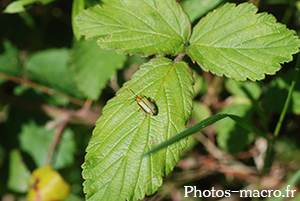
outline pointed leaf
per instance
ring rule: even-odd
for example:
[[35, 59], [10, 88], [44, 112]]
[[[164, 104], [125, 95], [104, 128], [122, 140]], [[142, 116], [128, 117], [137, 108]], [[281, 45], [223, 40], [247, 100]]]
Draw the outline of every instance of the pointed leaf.
[[[223, 150], [228, 151], [233, 154], [236, 154], [241, 151], [250, 143], [254, 140], [254, 135], [248, 130], [247, 130], [239, 125], [235, 122], [228, 118], [227, 118], [222, 121], [220, 121], [216, 122], [215, 131], [216, 129], [217, 135], [217, 140], [218, 144]], [[251, 107], [252, 106], [243, 104], [244, 105], [232, 105], [221, 110], [222, 113], [227, 113], [234, 114], [248, 121], [249, 121], [251, 114]]]
[[26, 6], [33, 3], [38, 2], [43, 4], [44, 5], [50, 3], [55, 0], [16, 0], [18, 1], [14, 1], [7, 6], [3, 12], [6, 13], [11, 13], [9, 14], [23, 12], [26, 10], [25, 7]]
[[[263, 103], [263, 108], [268, 110], [272, 112], [276, 112], [278, 113], [282, 112], [285, 102], [287, 98], [288, 94], [295, 71], [294, 69], [290, 69], [289, 71], [279, 74], [278, 75], [275, 79], [270, 82], [268, 89], [264, 95], [262, 105]], [[300, 76], [298, 76], [297, 82], [295, 86], [294, 90], [291, 96], [291, 101], [287, 110], [288, 113], [300, 114]]]
[[78, 89], [76, 84], [73, 79], [72, 73], [68, 67], [68, 63], [70, 58], [70, 54], [69, 50], [65, 48], [59, 49], [49, 49], [41, 51], [35, 53], [29, 57], [25, 64], [25, 69], [31, 80], [60, 92], [79, 98], [83, 98], [83, 96]]
[[74, 36], [77, 41], [79, 41], [81, 37], [81, 33], [80, 35], [79, 30], [77, 26], [76, 25], [75, 20], [75, 16], [79, 14], [81, 11], [85, 9], [85, 0], [73, 0], [72, 9], [72, 27]]
[[45, 103], [56, 106], [66, 106], [70, 103], [68, 99], [66, 97], [60, 96], [55, 96], [49, 95], [45, 93], [40, 91], [41, 90], [34, 89], [28, 86], [23, 85], [19, 85], [15, 87], [13, 92], [15, 96], [19, 96], [28, 100], [32, 100], [35, 102]]
[[266, 13], [254, 14], [258, 11], [254, 5], [246, 3], [241, 4], [237, 7], [233, 4], [227, 3], [222, 7], [210, 13], [205, 17], [201, 19], [199, 23], [194, 28], [190, 41], [191, 45], [187, 49], [187, 54], [195, 61], [206, 71], [210, 71], [215, 74], [220, 76], [224, 75], [237, 80], [245, 80], [248, 78], [251, 80], [259, 80], [264, 79], [265, 74], [275, 74], [281, 68], [280, 63], [288, 62], [292, 60], [292, 55], [299, 51], [300, 42], [295, 34], [295, 31], [287, 29], [285, 25], [276, 22], [275, 17]]
[[[140, 70], [133, 75], [131, 81], [127, 82], [118, 92], [116, 97], [110, 100], [103, 110], [103, 114], [96, 123], [96, 127], [93, 132], [93, 136], [87, 148], [87, 152], [83, 166], [83, 176], [86, 180], [84, 183], [84, 192], [87, 193], [86, 198], [87, 201], [110, 200], [134, 200], [143, 199], [146, 193], [149, 195], [154, 193], [162, 183], [162, 177], [168, 174], [179, 159], [179, 150], [183, 148], [186, 144], [185, 140], [179, 142], [155, 154], [145, 157], [141, 157], [143, 153], [151, 148], [154, 144], [159, 143], [169, 138], [184, 129], [191, 112], [193, 92], [192, 86], [193, 80], [190, 69], [185, 62], [178, 62], [173, 67], [173, 62], [166, 58], [157, 58], [151, 60], [143, 65]], [[145, 115], [133, 100], [134, 96], [127, 89], [155, 100], [158, 110], [157, 116]]]
[[9, 189], [13, 190], [13, 191], [21, 193], [25, 193], [28, 190], [29, 184], [30, 173], [27, 167], [23, 161], [21, 154], [18, 150], [15, 149], [11, 151], [9, 157], [9, 176], [7, 185]]
[[[17, 48], [12, 45], [9, 40], [5, 40], [1, 43], [0, 44], [0, 72], [3, 73], [10, 75], [15, 76], [18, 74], [21, 69], [21, 65], [19, 56], [19, 52]], [[1, 78], [0, 79], [0, 84], [4, 82], [5, 82], [5, 80]]]
[[[246, 81], [244, 82], [240, 82], [230, 79], [226, 79], [225, 84], [226, 90], [235, 96], [249, 99], [249, 95], [250, 96], [255, 100], [258, 100], [260, 97], [262, 93], [262, 86], [257, 82]], [[248, 93], [250, 94], [247, 94]]]
[[137, 1], [111, 0], [105, 2], [102, 6], [98, 5], [94, 7], [84, 11], [76, 18], [76, 22], [82, 34], [85, 35], [87, 40], [98, 39], [98, 43], [101, 48], [116, 49], [118, 53], [124, 53], [129, 54], [140, 53], [145, 56], [152, 54], [170, 54], [175, 55], [183, 51], [190, 35], [190, 22], [186, 14], [175, 0], [145, 0]]
[[209, 107], [206, 105], [200, 102], [194, 102], [193, 105], [193, 111], [192, 115], [193, 119], [198, 120], [196, 121], [201, 121], [209, 117], [210, 115], [211, 117], [211, 113], [212, 113]]
[[94, 100], [98, 99], [102, 89], [104, 88], [107, 82], [116, 72], [116, 70], [122, 68], [127, 56], [115, 54], [117, 53], [111, 50], [111, 51], [100, 49], [96, 42], [88, 42], [83, 40], [77, 43], [74, 48], [72, 55], [72, 62], [71, 69], [74, 75], [74, 79], [77, 84], [78, 88], [88, 97]]
[[[38, 126], [35, 122], [31, 121], [27, 124], [23, 124], [20, 136], [20, 142], [22, 150], [26, 152], [31, 156], [38, 167], [40, 167], [44, 165], [47, 156], [48, 150], [53, 139], [54, 135], [54, 130], [47, 130], [42, 126]], [[73, 138], [73, 132], [67, 127], [62, 134], [60, 142], [58, 144], [53, 156], [54, 160], [53, 159], [55, 169], [60, 169], [68, 166], [72, 164], [74, 160], [75, 146], [75, 142]]]

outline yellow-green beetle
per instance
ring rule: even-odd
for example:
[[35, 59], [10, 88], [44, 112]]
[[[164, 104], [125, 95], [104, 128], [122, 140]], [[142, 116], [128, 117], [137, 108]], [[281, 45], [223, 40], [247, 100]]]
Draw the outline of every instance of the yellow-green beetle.
[[[140, 108], [144, 111], [144, 113], [148, 115], [153, 116], [157, 115], [158, 110], [156, 105], [154, 101], [155, 100], [150, 99], [145, 96], [141, 95], [137, 96], [131, 89], [130, 91], [134, 96], [135, 94], [135, 100]], [[128, 88], [127, 90], [129, 91]]]

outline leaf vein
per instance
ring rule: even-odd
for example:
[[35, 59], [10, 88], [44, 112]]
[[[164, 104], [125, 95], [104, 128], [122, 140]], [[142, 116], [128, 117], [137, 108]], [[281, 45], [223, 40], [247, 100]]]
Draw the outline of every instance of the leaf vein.
[[[244, 66], [236, 62], [229, 58], [228, 58], [223, 54], [219, 51], [217, 50], [218, 53], [224, 58], [226, 59], [224, 60], [227, 60], [241, 67], [242, 68], [247, 70], [251, 72], [256, 75], [260, 75], [258, 74], [252, 70], [251, 70], [248, 68], [247, 68]], [[230, 66], [232, 70], [233, 70], [239, 75], [243, 77], [237, 70], [238, 69], [236, 69], [229, 64], [231, 63], [228, 63]]]
[[[203, 33], [204, 34], [198, 36], [194, 41], [196, 42], [198, 40], [202, 37], [203, 37], [208, 34], [212, 31], [216, 31], [214, 30], [218, 28], [218, 29], [225, 26], [228, 26], [228, 24], [232, 23], [237, 20], [244, 15], [249, 14], [246, 12], [242, 15], [240, 15], [240, 16], [230, 20], [230, 21], [227, 22], [217, 27], [212, 27], [214, 28], [207, 29], [207, 31]], [[220, 15], [218, 19], [219, 19], [224, 16], [222, 15]], [[203, 30], [205, 30], [204, 28]]]
[[124, 11], [124, 12], [129, 14], [135, 18], [139, 21], [143, 23], [145, 26], [149, 27], [152, 31], [157, 32], [157, 30], [156, 30], [147, 23], [140, 18], [140, 17], [129, 11], [120, 7], [115, 6], [111, 6], [114, 7], [122, 11]]
[[174, 28], [175, 27], [173, 27], [169, 24], [170, 23], [166, 21], [164, 17], [163, 19], [163, 16], [154, 8], [145, 1], [143, 0], [142, 1], [156, 12], [167, 25], [179, 36], [180, 36], [180, 37], [182, 40], [182, 42], [185, 42], [183, 38], [180, 34], [180, 33], [177, 32]]

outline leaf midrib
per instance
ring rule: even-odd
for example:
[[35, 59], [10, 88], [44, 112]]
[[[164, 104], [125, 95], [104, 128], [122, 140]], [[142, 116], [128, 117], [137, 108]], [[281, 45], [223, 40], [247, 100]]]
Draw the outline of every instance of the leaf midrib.
[[[155, 36], [159, 36], [174, 40], [181, 42], [185, 44], [186, 42], [183, 38], [183, 36], [174, 30], [174, 29], [170, 24], [166, 22], [162, 16], [155, 10], [150, 6], [147, 4], [150, 8], [157, 12], [160, 16], [171, 29], [173, 30], [175, 34], [181, 38], [181, 40], [177, 38], [171, 37], [173, 36], [162, 34], [164, 33], [159, 32], [152, 27], [148, 24], [142, 20], [132, 13], [119, 7], [115, 6], [111, 6], [121, 10], [128, 13], [140, 21], [145, 25], [151, 29], [153, 31], [145, 31], [137, 29], [134, 29], [131, 27], [126, 26], [122, 23], [116, 19], [111, 17], [111, 16], [104, 14], [104, 12], [98, 12], [99, 10], [94, 11], [109, 18], [114, 20], [115, 21], [121, 25], [107, 24], [99, 21], [99, 19], [87, 12], [84, 13], [91, 19], [95, 19], [93, 21], [89, 20], [90, 23], [90, 21], [96, 23], [94, 24], [99, 24], [99, 26], [90, 26], [87, 28], [86, 29], [94, 28], [104, 26], [111, 27], [124, 28], [122, 29], [133, 31], [139, 33], [145, 33], [150, 34]], [[101, 7], [98, 7], [96, 8], [101, 10], [99, 11], [103, 11]], [[94, 37], [90, 34], [89, 35], [90, 37]], [[179, 20], [176, 17], [177, 21]], [[180, 25], [179, 26], [181, 29]]]

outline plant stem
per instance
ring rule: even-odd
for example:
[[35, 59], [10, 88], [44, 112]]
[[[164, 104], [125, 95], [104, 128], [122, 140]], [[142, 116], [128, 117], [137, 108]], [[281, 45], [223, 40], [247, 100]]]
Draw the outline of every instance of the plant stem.
[[60, 123], [56, 129], [55, 134], [53, 138], [52, 142], [48, 151], [47, 157], [45, 162], [45, 166], [50, 165], [51, 160], [53, 156], [56, 146], [58, 143], [60, 139], [60, 137], [62, 133], [68, 124], [68, 123], [70, 120], [70, 115], [65, 115]]
[[36, 89], [45, 93], [51, 96], [54, 95], [67, 98], [70, 102], [77, 105], [82, 106], [86, 103], [85, 102], [81, 100], [65, 94], [60, 92], [58, 92], [52, 89], [42, 85], [20, 78], [5, 74], [0, 72], [0, 78], [2, 78], [16, 83]]
[[101, 115], [102, 107], [94, 106], [90, 109], [84, 107], [78, 110], [71, 110], [73, 109], [55, 107], [50, 105], [44, 104], [42, 104], [17, 97], [8, 95], [4, 93], [0, 93], [0, 104], [7, 104], [11, 105], [28, 110], [31, 112], [39, 112], [48, 115], [50, 118], [55, 119], [60, 119], [65, 115], [69, 115], [71, 116], [70, 121], [70, 123], [77, 124], [84, 124], [90, 126], [94, 126], [96, 121]]
[[281, 114], [278, 122], [275, 129], [274, 134], [274, 142], [276, 138], [277, 138], [281, 128], [282, 124], [283, 121], [287, 111], [289, 104], [291, 100], [292, 94], [297, 81], [299, 71], [300, 67], [300, 55], [298, 52], [297, 62], [296, 64], [295, 71], [291, 85], [290, 89], [289, 90], [288, 95], [286, 100]]
[[182, 52], [174, 59], [173, 66], [178, 62], [181, 61], [184, 56], [185, 56], [186, 52]]
[[165, 76], [162, 84], [160, 88], [156, 94], [153, 100], [157, 100], [156, 99], [160, 91], [163, 87], [166, 80], [166, 79], [171, 71], [175, 64], [182, 60], [183, 57], [185, 56], [186, 52], [181, 52], [174, 60], [174, 61], [171, 68], [170, 69]]

